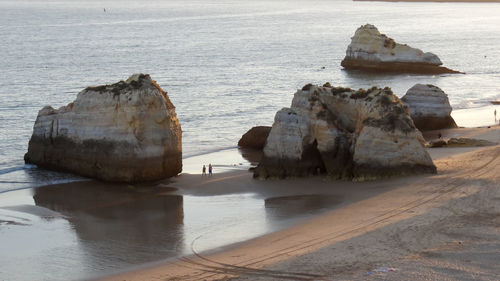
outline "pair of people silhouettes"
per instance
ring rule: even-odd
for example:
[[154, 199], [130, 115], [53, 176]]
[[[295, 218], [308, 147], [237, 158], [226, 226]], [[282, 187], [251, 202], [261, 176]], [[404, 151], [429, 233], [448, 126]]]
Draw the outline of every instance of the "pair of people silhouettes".
[[[211, 164], [209, 164], [208, 168], [209, 176], [213, 176], [212, 175], [213, 168]], [[207, 166], [203, 165], [202, 172], [202, 176], [206, 175], [206, 167]]]

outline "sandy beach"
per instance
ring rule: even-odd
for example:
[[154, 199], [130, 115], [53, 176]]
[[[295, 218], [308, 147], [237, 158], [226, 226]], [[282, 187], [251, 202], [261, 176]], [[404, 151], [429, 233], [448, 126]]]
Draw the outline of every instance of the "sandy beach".
[[[0, 58], [3, 74], [0, 83], [0, 281], [53, 280], [418, 280], [499, 280], [499, 209], [500, 91], [500, 25], [499, 0], [212, 1], [184, 0], [156, 1], [70, 1], [0, 0]], [[424, 113], [450, 113], [459, 129], [425, 132], [425, 139], [467, 137], [495, 142], [483, 147], [424, 147], [399, 101], [416, 88], [430, 94], [415, 98]], [[275, 125], [282, 132], [270, 138], [266, 159], [261, 161], [262, 151], [239, 148], [238, 141], [250, 128]], [[403, 72], [349, 70], [362, 58], [366, 58], [371, 66], [395, 67]], [[413, 176], [360, 182], [332, 178], [364, 180], [401, 174]], [[452, 124], [449, 117], [439, 114], [431, 125]], [[201, 176], [202, 166], [214, 167], [214, 175]], [[425, 130], [418, 122], [418, 110], [412, 109], [415, 127]], [[260, 180], [275, 177], [292, 177], [282, 180]], [[292, 178], [308, 174], [309, 178]]]
[[[191, 245], [193, 254], [161, 264], [150, 265], [137, 269], [101, 279], [106, 280], [356, 280], [364, 279], [389, 280], [427, 279], [434, 280], [494, 280], [500, 273], [496, 262], [500, 256], [499, 224], [500, 208], [498, 201], [500, 197], [500, 145], [485, 147], [439, 148], [428, 149], [438, 169], [438, 174], [360, 183], [330, 181], [322, 178], [294, 179], [278, 181], [260, 181], [252, 179], [252, 175], [245, 171], [235, 171], [219, 174], [208, 180], [195, 175], [183, 175], [169, 184], [183, 193], [211, 195], [251, 191], [264, 197], [327, 193], [343, 199], [333, 210], [288, 228], [244, 242], [200, 254], [197, 250], [196, 239]], [[479, 128], [461, 128], [440, 131], [444, 138], [461, 136], [488, 140], [500, 144], [500, 126], [491, 126]], [[427, 139], [435, 138], [438, 132], [430, 132], [425, 135]]]

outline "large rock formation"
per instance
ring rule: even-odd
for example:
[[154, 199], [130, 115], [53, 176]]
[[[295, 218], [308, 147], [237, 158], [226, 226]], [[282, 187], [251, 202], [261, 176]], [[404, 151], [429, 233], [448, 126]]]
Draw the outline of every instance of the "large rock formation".
[[296, 92], [290, 108], [284, 108], [278, 111], [264, 150], [264, 155], [259, 165], [254, 172], [254, 177], [263, 178], [281, 178], [297, 176], [305, 176], [325, 172], [333, 178], [363, 180], [426, 172], [435, 173], [436, 169], [424, 146], [425, 142], [421, 134], [415, 127], [407, 111], [407, 109], [389, 88], [382, 89], [374, 87], [368, 90], [354, 91], [348, 88], [332, 87], [327, 84], [321, 87], [309, 84]]
[[451, 115], [452, 108], [450, 105], [447, 94], [443, 92], [440, 88], [433, 85], [416, 84], [408, 90], [406, 94], [401, 99], [404, 103], [408, 105], [410, 109], [410, 114], [416, 126], [420, 131], [453, 128], [457, 128], [457, 125]]
[[166, 93], [149, 75], [135, 74], [127, 80], [110, 85], [86, 88], [78, 94], [75, 101], [56, 110], [49, 106], [44, 107], [38, 114], [25, 158], [25, 162], [51, 169], [67, 171], [86, 176], [108, 181], [133, 182], [155, 180], [176, 175], [182, 170], [181, 129], [174, 107]]
[[271, 128], [270, 126], [257, 126], [252, 128], [244, 134], [241, 138], [238, 143], [238, 146], [248, 148], [259, 149], [263, 149], [265, 145], [268, 136], [270, 132]]
[[435, 54], [428, 52], [425, 53], [419, 49], [413, 48], [405, 44], [400, 44], [385, 35], [380, 33], [376, 27], [370, 24], [366, 24], [357, 29], [347, 49], [345, 58], [340, 64], [347, 69], [358, 69], [368, 71], [404, 72], [415, 73], [431, 74], [448, 73], [460, 73], [442, 66], [442, 62]]

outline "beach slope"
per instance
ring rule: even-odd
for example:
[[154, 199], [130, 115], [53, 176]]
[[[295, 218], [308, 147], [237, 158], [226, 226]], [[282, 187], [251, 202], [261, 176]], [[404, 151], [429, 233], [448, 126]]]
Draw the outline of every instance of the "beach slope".
[[[354, 195], [357, 188], [365, 190], [376, 189], [369, 194], [348, 201], [339, 208], [295, 226], [236, 245], [214, 253], [198, 253], [169, 262], [105, 278], [103, 280], [287, 280], [359, 280], [371, 275], [387, 280], [419, 279], [428, 277], [461, 279], [461, 276], [472, 276], [476, 279], [491, 280], [500, 273], [495, 263], [500, 257], [500, 242], [498, 238], [500, 221], [500, 145], [481, 148], [449, 148], [429, 149], [438, 169], [438, 175], [395, 179], [349, 185]], [[443, 132], [444, 137], [462, 135], [490, 140], [498, 143], [500, 139], [500, 126], [490, 128], [468, 129], [451, 129]], [[221, 178], [219, 184], [230, 182], [247, 182], [257, 185], [264, 182], [250, 180], [251, 175], [242, 174], [234, 177]], [[272, 181], [272, 185], [287, 185], [291, 190], [295, 188], [292, 181]], [[295, 180], [299, 184], [303, 186], [303, 181]]]

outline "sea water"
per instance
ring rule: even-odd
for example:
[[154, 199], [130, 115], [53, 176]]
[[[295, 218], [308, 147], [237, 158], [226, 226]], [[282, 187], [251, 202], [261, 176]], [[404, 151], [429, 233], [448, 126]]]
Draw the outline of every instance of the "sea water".
[[[484, 3], [398, 3], [337, 1], [99, 1], [0, 1], [0, 152], [0, 191], [23, 185], [14, 182], [47, 183], [56, 175], [43, 173], [24, 165], [23, 159], [38, 111], [47, 104], [57, 108], [74, 100], [78, 92], [89, 86], [116, 82], [127, 78], [134, 73], [149, 73], [168, 93], [175, 106], [183, 131], [183, 156], [187, 157], [235, 146], [240, 136], [253, 125], [272, 125], [275, 111], [290, 105], [293, 93], [307, 83], [322, 84], [328, 80], [331, 84], [355, 88], [377, 86], [391, 86], [396, 95], [401, 96], [415, 83], [429, 83], [439, 86], [447, 93], [454, 109], [487, 105], [490, 100], [500, 99], [500, 5]], [[405, 75], [367, 74], [342, 70], [340, 62], [356, 28], [365, 23], [373, 24], [397, 41], [438, 54], [445, 66], [465, 72], [465, 75]]]
[[[454, 109], [488, 106], [490, 100], [500, 100], [500, 3], [407, 3], [355, 2], [344, 0], [318, 1], [244, 1], [240, 0], [196, 1], [0, 1], [0, 200], [11, 190], [82, 179], [73, 175], [46, 171], [24, 163], [23, 159], [38, 111], [45, 105], [60, 107], [74, 100], [77, 93], [86, 87], [112, 83], [128, 78], [132, 73], [147, 73], [165, 89], [176, 108], [183, 132], [183, 154], [184, 158], [234, 147], [242, 134], [254, 125], [272, 125], [275, 111], [290, 105], [294, 91], [308, 83], [322, 84], [328, 81], [333, 85], [355, 88], [384, 87], [389, 85], [400, 98], [415, 83], [435, 84], [446, 92]], [[413, 75], [368, 74], [342, 70], [340, 63], [356, 28], [369, 22], [398, 42], [436, 53], [447, 67], [462, 71], [467, 74]], [[70, 245], [76, 241], [74, 237], [65, 241]]]

